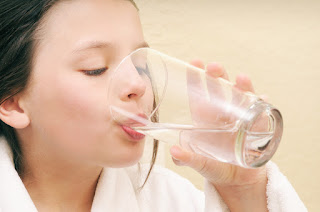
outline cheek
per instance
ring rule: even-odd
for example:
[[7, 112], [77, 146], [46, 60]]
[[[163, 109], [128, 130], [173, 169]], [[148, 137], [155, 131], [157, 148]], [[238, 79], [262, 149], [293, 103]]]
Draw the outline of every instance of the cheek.
[[100, 139], [98, 138], [100, 137], [106, 136], [108, 125], [110, 125], [106, 107], [106, 93], [102, 92], [104, 91], [102, 83], [96, 83], [94, 79], [86, 78], [88, 76], [81, 76], [81, 73], [75, 73], [70, 76], [60, 75], [50, 76], [50, 78], [43, 77], [42, 82], [46, 81], [46, 83], [39, 83], [34, 89], [32, 108], [33, 113], [32, 116], [34, 118], [33, 123], [37, 128], [42, 130], [44, 138], [68, 148], [76, 148], [79, 150], [82, 148], [88, 148], [90, 143]]
[[[80, 72], [71, 76], [61, 75], [52, 75], [47, 77], [42, 77], [34, 87], [31, 94], [32, 100], [30, 104], [33, 132], [39, 140], [41, 145], [47, 145], [42, 148], [49, 149], [56, 154], [71, 157], [87, 162], [91, 161], [96, 164], [119, 167], [129, 165], [139, 160], [142, 154], [144, 145], [142, 143], [135, 145], [123, 138], [119, 132], [119, 127], [115, 126], [109, 113], [107, 101], [107, 84], [104, 80], [94, 79], [87, 76], [82, 76]], [[148, 94], [148, 106], [153, 98], [152, 92]]]
[[[92, 117], [93, 120], [98, 113], [102, 112], [104, 103], [104, 99], [102, 93], [104, 91], [100, 90], [93, 85], [87, 85], [80, 80], [73, 80], [67, 81], [59, 80], [54, 89], [54, 94], [51, 96], [55, 99], [59, 101], [55, 105], [60, 111], [66, 115], [71, 118], [81, 119], [85, 120], [89, 117]], [[87, 120], [88, 121], [92, 119]]]
[[88, 80], [82, 77], [70, 79], [58, 79], [56, 84], [53, 86], [52, 95], [53, 101], [56, 100], [52, 106], [58, 110], [57, 113], [61, 113], [65, 117], [72, 122], [77, 121], [77, 125], [82, 126], [90, 126], [93, 122], [102, 121], [106, 114], [106, 101], [105, 103], [106, 95], [103, 89], [99, 85]]

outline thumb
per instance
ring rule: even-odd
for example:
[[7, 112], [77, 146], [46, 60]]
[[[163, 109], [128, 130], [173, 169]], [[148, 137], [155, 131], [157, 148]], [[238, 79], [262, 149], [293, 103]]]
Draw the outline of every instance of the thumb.
[[185, 150], [178, 146], [172, 146], [170, 150], [170, 152], [173, 158], [174, 163], [179, 166], [188, 166], [192, 168], [198, 172], [205, 178], [210, 182], [214, 183], [215, 184], [224, 184], [232, 179], [233, 176], [232, 171], [234, 166], [212, 159], [206, 157], [192, 152], [189, 152]]
[[205, 157], [192, 152], [187, 151], [178, 146], [175, 145], [170, 148], [170, 152], [172, 157], [175, 164], [181, 166], [188, 166], [194, 169], [198, 172], [205, 177], [207, 170], [207, 164], [208, 158]]

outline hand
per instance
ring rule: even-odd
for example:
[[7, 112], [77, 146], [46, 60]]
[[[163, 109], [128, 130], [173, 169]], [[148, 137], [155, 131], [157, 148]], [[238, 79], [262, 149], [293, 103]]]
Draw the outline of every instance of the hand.
[[[264, 166], [256, 169], [248, 169], [215, 160], [181, 148], [177, 146], [173, 146], [170, 151], [174, 162], [177, 165], [183, 165], [191, 167], [197, 171], [211, 183], [214, 185], [231, 210], [230, 203], [232, 199], [237, 198], [235, 195], [244, 195], [243, 191], [255, 193], [259, 192], [260, 196], [265, 197], [265, 189], [267, 181], [266, 173], [266, 169]], [[241, 75], [236, 77], [236, 83], [234, 86], [244, 91], [254, 92], [253, 86], [250, 79], [246, 75]], [[220, 77], [228, 80], [228, 76], [224, 69], [218, 65], [212, 63], [207, 66], [207, 74], [215, 78]], [[201, 124], [201, 117], [209, 117], [202, 114], [193, 113], [194, 117], [192, 119]], [[200, 68], [204, 69], [204, 66], [202, 62], [198, 60], [194, 60], [191, 64]], [[208, 119], [220, 119], [224, 121], [232, 122], [232, 121], [213, 115], [215, 117], [211, 117]], [[200, 109], [193, 110], [196, 111], [205, 111]], [[197, 102], [197, 105], [204, 105]], [[191, 109], [192, 111], [192, 105], [190, 105]], [[222, 114], [218, 112], [215, 114]], [[266, 201], [264, 201], [265, 206], [266, 205]], [[196, 101], [201, 101], [200, 99]]]

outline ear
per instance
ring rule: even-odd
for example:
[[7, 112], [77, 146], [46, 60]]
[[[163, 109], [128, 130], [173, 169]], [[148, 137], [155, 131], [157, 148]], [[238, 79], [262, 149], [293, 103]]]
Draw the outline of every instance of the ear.
[[26, 127], [30, 124], [30, 120], [20, 101], [18, 100], [20, 100], [19, 96], [14, 96], [4, 101], [0, 106], [0, 118], [3, 122], [12, 127], [18, 129], [22, 129]]

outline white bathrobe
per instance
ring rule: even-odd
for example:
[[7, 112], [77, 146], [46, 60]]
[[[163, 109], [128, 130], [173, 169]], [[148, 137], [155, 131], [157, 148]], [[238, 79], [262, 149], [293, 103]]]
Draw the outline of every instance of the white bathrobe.
[[[154, 169], [143, 189], [139, 191], [139, 186], [141, 186], [148, 170], [149, 166], [134, 167], [116, 169], [112, 168], [104, 168], [98, 182], [92, 207], [93, 212], [160, 212], [224, 212], [229, 211], [227, 207], [213, 186], [206, 182], [204, 192], [197, 189], [186, 179], [167, 169], [157, 166]], [[30, 197], [24, 185], [14, 167], [11, 150], [5, 140], [0, 138], [0, 212], [32, 212], [37, 210]], [[270, 212], [302, 212], [307, 210], [286, 177], [281, 174], [275, 164], [269, 162], [267, 165], [268, 175], [267, 196], [268, 208]], [[256, 211], [253, 207], [251, 211]]]

